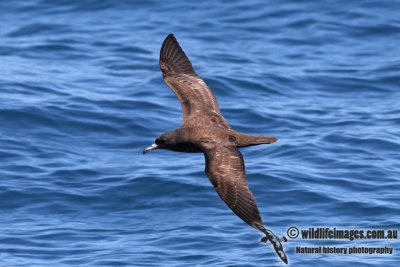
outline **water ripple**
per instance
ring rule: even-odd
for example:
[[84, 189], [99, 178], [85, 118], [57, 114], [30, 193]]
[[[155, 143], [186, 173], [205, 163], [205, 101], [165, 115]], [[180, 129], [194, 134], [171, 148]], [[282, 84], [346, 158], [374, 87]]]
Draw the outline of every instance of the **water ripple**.
[[[400, 37], [399, 3], [395, 1], [334, 2], [288, 1], [267, 4], [259, 0], [231, 3], [220, 1], [189, 2], [121, 1], [0, 1], [0, 13], [3, 19], [0, 50], [0, 177], [1, 241], [2, 265], [8, 266], [283, 266], [270, 247], [258, 244], [259, 235], [233, 215], [219, 198], [205, 174], [203, 155], [155, 151], [143, 157], [142, 152], [160, 134], [181, 125], [181, 107], [172, 91], [163, 83], [158, 64], [160, 44], [168, 33], [174, 32], [199, 74], [213, 90], [220, 103], [222, 113], [235, 129], [255, 134], [271, 135], [280, 138], [276, 144], [243, 149], [248, 180], [266, 224], [281, 236], [289, 226], [325, 226], [351, 229], [398, 228], [400, 171], [399, 99]], [[284, 244], [290, 263], [296, 266], [322, 265], [327, 266], [398, 266], [398, 243], [367, 240], [356, 245], [394, 247], [395, 255], [302, 255], [294, 253], [294, 246], [312, 244], [296, 240]], [[348, 242], [328, 243], [346, 246]]]

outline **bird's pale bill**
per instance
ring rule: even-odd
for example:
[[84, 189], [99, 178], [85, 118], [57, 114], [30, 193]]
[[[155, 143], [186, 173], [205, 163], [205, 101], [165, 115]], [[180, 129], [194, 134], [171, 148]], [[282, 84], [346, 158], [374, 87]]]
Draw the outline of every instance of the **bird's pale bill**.
[[155, 149], [159, 146], [156, 144], [152, 144], [151, 146], [143, 150], [143, 154], [145, 154], [150, 151]]

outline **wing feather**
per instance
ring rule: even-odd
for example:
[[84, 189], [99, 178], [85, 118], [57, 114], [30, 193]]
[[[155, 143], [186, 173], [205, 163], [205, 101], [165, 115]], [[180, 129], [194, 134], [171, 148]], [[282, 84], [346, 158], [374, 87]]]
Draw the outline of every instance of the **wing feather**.
[[176, 95], [181, 103], [183, 115], [183, 124], [185, 127], [193, 125], [198, 122], [200, 116], [202, 120], [209, 120], [210, 123], [215, 123], [220, 127], [229, 129], [230, 128], [223, 116], [221, 115], [218, 103], [214, 94], [204, 81], [197, 75], [190, 61], [178, 43], [175, 37], [171, 33], [163, 42], [160, 52], [160, 68], [163, 74], [163, 79]]
[[241, 153], [235, 146], [218, 146], [216, 148], [205, 150], [206, 166], [206, 173], [215, 188], [215, 189], [221, 198], [235, 214], [252, 227], [255, 227], [255, 223], [263, 225], [261, 217], [255, 200], [248, 186], [246, 178], [244, 161]]

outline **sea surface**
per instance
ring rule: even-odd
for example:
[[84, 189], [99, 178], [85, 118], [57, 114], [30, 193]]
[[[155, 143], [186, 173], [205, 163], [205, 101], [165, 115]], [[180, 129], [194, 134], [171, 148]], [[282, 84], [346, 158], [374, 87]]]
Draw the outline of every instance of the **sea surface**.
[[[157, 136], [181, 125], [181, 107], [173, 92], [164, 84], [158, 64], [159, 49], [165, 37], [173, 32], [199, 74], [213, 90], [219, 101], [222, 113], [233, 128], [247, 133], [278, 136], [278, 143], [243, 149], [248, 179], [266, 225], [280, 236], [287, 235], [287, 228], [327, 227], [341, 229], [399, 229], [400, 213], [400, 1], [210, 1], [65, 1], [0, 1], [0, 266], [263, 266], [284, 266], [269, 244], [259, 244], [261, 235], [234, 215], [219, 198], [204, 172], [203, 154], [186, 154], [159, 150], [142, 156], [142, 150], [152, 144]], [[400, 240], [304, 240], [299, 237], [283, 244], [291, 266], [400, 266]], [[316, 247], [321, 245], [335, 247], [394, 247], [394, 254], [296, 254], [296, 246]]]

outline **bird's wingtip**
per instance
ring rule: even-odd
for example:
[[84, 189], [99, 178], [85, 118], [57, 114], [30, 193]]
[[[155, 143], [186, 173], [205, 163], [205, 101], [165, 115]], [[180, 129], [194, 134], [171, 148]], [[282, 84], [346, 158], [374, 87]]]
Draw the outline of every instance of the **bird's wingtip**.
[[160, 67], [164, 77], [169, 75], [186, 73], [184, 74], [196, 74], [191, 63], [179, 44], [173, 33], [170, 33], [165, 39], [161, 47], [160, 52]]

